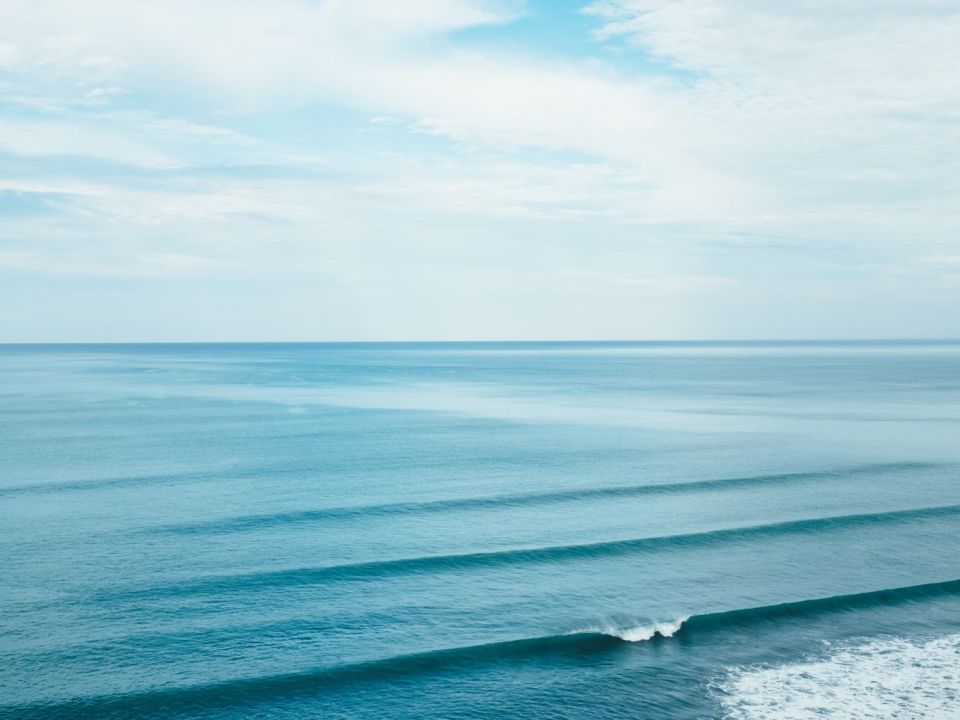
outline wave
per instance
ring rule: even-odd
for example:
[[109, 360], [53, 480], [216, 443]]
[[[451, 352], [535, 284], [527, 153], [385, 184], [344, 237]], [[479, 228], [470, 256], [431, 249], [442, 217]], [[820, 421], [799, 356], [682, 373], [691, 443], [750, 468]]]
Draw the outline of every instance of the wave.
[[751, 625], [760, 622], [781, 620], [786, 618], [797, 619], [810, 618], [828, 613], [855, 611], [881, 606], [893, 606], [930, 600], [960, 594], [960, 579], [827, 597], [750, 608], [722, 611], [692, 616], [684, 625], [684, 629], [691, 631], [711, 630], [741, 625]]
[[586, 656], [614, 648], [622, 641], [600, 633], [578, 633], [528, 638], [415, 653], [344, 665], [306, 670], [293, 673], [238, 678], [210, 684], [155, 689], [122, 694], [89, 697], [56, 703], [34, 703], [15, 706], [0, 706], [0, 717], [11, 720], [46, 720], [54, 717], [60, 720], [79, 718], [139, 717], [144, 708], [149, 708], [149, 716], [200, 710], [216, 707], [246, 706], [275, 699], [339, 689], [360, 683], [398, 681], [410, 676], [458, 670], [502, 661], [515, 662], [540, 659], [547, 655], [557, 661], [565, 657], [576, 664]]
[[447, 499], [418, 502], [384, 503], [265, 514], [250, 515], [200, 523], [187, 523], [154, 528], [151, 532], [165, 532], [181, 534], [200, 534], [243, 531], [279, 525], [348, 519], [363, 516], [380, 516], [436, 513], [520, 507], [608, 498], [666, 495], [713, 490], [732, 490], [809, 481], [830, 480], [858, 475], [929, 470], [945, 466], [945, 464], [922, 462], [901, 462], [864, 465], [834, 470], [773, 474], [653, 484], [607, 486], [534, 493]]
[[630, 624], [625, 627], [621, 627], [616, 624], [608, 622], [590, 625], [583, 629], [570, 634], [576, 634], [582, 632], [599, 634], [617, 638], [627, 642], [644, 642], [658, 637], [663, 638], [671, 638], [680, 630], [689, 619], [688, 615], [675, 620], [636, 625]]
[[146, 474], [111, 477], [98, 477], [83, 479], [59, 481], [48, 481], [0, 487], [0, 497], [23, 495], [40, 495], [78, 492], [116, 488], [133, 488], [187, 484], [199, 481], [215, 482], [267, 478], [273, 479], [291, 476], [295, 478], [309, 475], [317, 470], [315, 463], [301, 466], [283, 467], [270, 466], [212, 467], [160, 474]]
[[[365, 515], [422, 514], [475, 509], [491, 509], [615, 497], [624, 497], [745, 488], [785, 483], [834, 479], [856, 475], [931, 470], [951, 466], [951, 463], [913, 462], [871, 464], [831, 470], [788, 473], [651, 484], [608, 486], [536, 493], [448, 499], [418, 502], [385, 503], [244, 516], [201, 523], [186, 523], [153, 528], [149, 532], [198, 533], [239, 531], [274, 525], [344, 519]], [[0, 497], [9, 496], [59, 493], [154, 485], [184, 484], [199, 480], [210, 481], [291, 475], [299, 476], [316, 470], [311, 466], [285, 469], [267, 468], [251, 468], [196, 471], [62, 481], [51, 481], [0, 487]]]
[[682, 632], [688, 635], [701, 632], [720, 630], [788, 619], [796, 620], [811, 619], [825, 614], [855, 611], [884, 606], [891, 607], [905, 604], [923, 602], [949, 596], [960, 595], [960, 579], [818, 598], [761, 606], [728, 610], [683, 617], [670, 621], [636, 625], [627, 624], [620, 626], [610, 623], [588, 626], [584, 631], [597, 632], [629, 642], [641, 642], [658, 638], [669, 638]]
[[156, 475], [138, 475], [126, 477], [102, 478], [62, 481], [52, 481], [4, 487], [0, 488], [0, 497], [22, 495], [46, 494], [90, 490], [106, 489], [120, 487], [134, 487], [144, 485], [181, 483], [206, 477], [193, 471], [188, 473], [172, 473]]
[[457, 554], [433, 555], [315, 567], [298, 568], [206, 577], [156, 587], [106, 593], [108, 597], [152, 597], [193, 593], [224, 592], [262, 587], [275, 588], [335, 581], [345, 581], [469, 570], [481, 568], [611, 557], [774, 537], [849, 529], [864, 526], [956, 517], [960, 515], [960, 504], [883, 512], [811, 518], [750, 526], [741, 526], [701, 532], [645, 537], [583, 544], [564, 545]]
[[251, 705], [263, 701], [338, 689], [365, 682], [388, 682], [426, 673], [440, 673], [493, 664], [552, 661], [580, 665], [589, 657], [650, 643], [671, 642], [670, 638], [685, 635], [694, 642], [699, 633], [711, 633], [735, 627], [785, 619], [802, 620], [825, 614], [927, 601], [947, 596], [960, 595], [960, 581], [954, 580], [709, 613], [642, 625], [596, 624], [574, 632], [434, 650], [336, 666], [311, 669], [293, 673], [238, 678], [210, 684], [154, 689], [124, 694], [79, 698], [64, 702], [0, 706], [0, 715], [11, 720], [30, 720], [53, 717], [65, 720], [90, 717], [135, 716], [146, 707], [152, 713], [195, 711], [207, 708]]
[[119, 488], [134, 488], [188, 484], [199, 482], [248, 479], [263, 477], [274, 478], [284, 476], [301, 474], [316, 468], [287, 468], [281, 469], [265, 467], [261, 469], [257, 468], [225, 468], [219, 469], [191, 470], [177, 473], [149, 474], [61, 481], [50, 481], [20, 485], [0, 487], [0, 496], [35, 495], [55, 494]]

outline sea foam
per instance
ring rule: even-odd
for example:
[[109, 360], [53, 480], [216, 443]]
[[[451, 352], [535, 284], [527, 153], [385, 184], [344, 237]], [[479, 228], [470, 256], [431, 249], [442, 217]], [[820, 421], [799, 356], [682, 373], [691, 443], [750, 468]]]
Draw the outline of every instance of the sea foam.
[[960, 714], [960, 633], [931, 640], [885, 639], [833, 651], [827, 657], [768, 668], [752, 668], [736, 670], [719, 686], [721, 703], [729, 720], [889, 720], [893, 718], [916, 720], [952, 720]]
[[689, 618], [682, 617], [675, 620], [645, 624], [621, 626], [608, 622], [592, 625], [576, 632], [591, 632], [598, 633], [621, 639], [627, 642], [641, 642], [650, 640], [657, 636], [668, 638], [673, 636]]

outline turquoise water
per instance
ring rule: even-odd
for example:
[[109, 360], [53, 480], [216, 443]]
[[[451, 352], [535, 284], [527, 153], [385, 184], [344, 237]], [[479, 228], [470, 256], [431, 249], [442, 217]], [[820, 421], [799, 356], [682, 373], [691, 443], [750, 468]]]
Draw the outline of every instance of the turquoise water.
[[960, 696], [960, 343], [544, 343], [508, 344], [0, 346], [0, 718], [28, 718], [677, 718], [952, 717]]

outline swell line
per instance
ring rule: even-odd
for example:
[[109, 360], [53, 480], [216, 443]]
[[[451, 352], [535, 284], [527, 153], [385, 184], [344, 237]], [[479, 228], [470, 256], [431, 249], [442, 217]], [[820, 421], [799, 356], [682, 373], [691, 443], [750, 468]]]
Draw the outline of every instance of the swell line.
[[960, 579], [953, 580], [811, 599], [750, 608], [737, 609], [693, 616], [684, 625], [685, 630], [701, 630], [721, 628], [787, 618], [804, 619], [827, 613], [859, 610], [879, 606], [893, 606], [913, 602], [920, 602], [960, 594]]
[[785, 620], [808, 620], [823, 615], [882, 607], [893, 607], [911, 603], [917, 603], [960, 594], [960, 579], [930, 583], [831, 596], [767, 605], [705, 613], [643, 625], [618, 627], [609, 624], [595, 625], [578, 632], [597, 632], [629, 642], [659, 641], [680, 635], [693, 640], [698, 634]]
[[53, 481], [29, 484], [8, 486], [0, 488], [0, 497], [9, 496], [60, 493], [87, 490], [96, 490], [123, 487], [187, 482], [193, 480], [205, 478], [204, 474], [183, 472], [185, 473], [175, 473], [108, 478], [100, 478], [84, 480], [74, 480], [59, 482]]
[[267, 476], [273, 478], [294, 475], [299, 475], [317, 470], [314, 466], [298, 468], [251, 468], [247, 467], [206, 470], [194, 470], [163, 474], [150, 474], [62, 481], [51, 481], [28, 484], [0, 487], [0, 498], [6, 496], [55, 494], [119, 488], [135, 488], [193, 483], [198, 481], [221, 480], [244, 480]]
[[808, 481], [829, 480], [856, 475], [935, 469], [944, 464], [919, 462], [873, 464], [835, 470], [787, 473], [654, 484], [634, 484], [479, 497], [457, 498], [417, 502], [403, 502], [348, 506], [243, 516], [220, 520], [162, 526], [148, 531], [179, 534], [200, 534], [244, 531], [280, 525], [349, 519], [364, 516], [374, 517], [395, 515], [424, 514], [530, 506], [597, 499], [676, 494], [709, 490], [731, 490]]
[[960, 504], [884, 512], [811, 518], [750, 526], [744, 526], [700, 532], [644, 537], [602, 542], [456, 554], [422, 556], [317, 567], [311, 567], [206, 577], [150, 588], [107, 593], [107, 597], [160, 597], [190, 593], [226, 592], [262, 587], [275, 588], [335, 581], [344, 581], [467, 570], [473, 569], [593, 558], [650, 552], [694, 546], [699, 547], [733, 541], [851, 528], [882, 523], [892, 523], [960, 516]]
[[199, 685], [152, 689], [138, 692], [90, 697], [55, 703], [41, 702], [5, 707], [0, 703], [0, 715], [11, 720], [49, 719], [70, 720], [79, 718], [139, 717], [139, 713], [149, 708], [149, 715], [174, 712], [196, 711], [214, 707], [246, 706], [276, 699], [341, 688], [355, 683], [399, 680], [405, 677], [466, 668], [506, 660], [514, 662], [530, 659], [538, 660], [548, 656], [555, 660], [566, 657], [570, 662], [580, 662], [585, 655], [621, 646], [621, 640], [612, 636], [588, 632], [516, 639], [477, 645], [455, 647], [401, 655], [342, 665], [314, 668], [292, 673], [241, 678]]
[[698, 634], [720, 631], [729, 628], [785, 619], [811, 619], [821, 615], [884, 606], [896, 606], [960, 594], [960, 580], [945, 581], [694, 615], [685, 621], [676, 620], [655, 625], [667, 631], [642, 633], [640, 628], [591, 630], [440, 649], [282, 674], [238, 678], [200, 685], [151, 689], [131, 693], [81, 698], [66, 701], [0, 706], [0, 712], [12, 720], [30, 720], [54, 717], [64, 720], [136, 716], [146, 710], [152, 715], [156, 713], [194, 711], [216, 707], [244, 706], [323, 691], [332, 691], [361, 682], [387, 682], [427, 673], [436, 673], [503, 662], [549, 661], [580, 665], [588, 657], [629, 647], [640, 641], [668, 642], [670, 636], [683, 635], [694, 641]]

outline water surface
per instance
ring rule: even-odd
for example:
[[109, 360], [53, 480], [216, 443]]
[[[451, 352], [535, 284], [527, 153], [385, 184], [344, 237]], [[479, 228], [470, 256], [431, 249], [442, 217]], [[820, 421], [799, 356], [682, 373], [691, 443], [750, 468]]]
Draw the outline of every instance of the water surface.
[[680, 718], [949, 717], [958, 703], [960, 632], [960, 343], [607, 343], [0, 346], [0, 717], [7, 718]]

